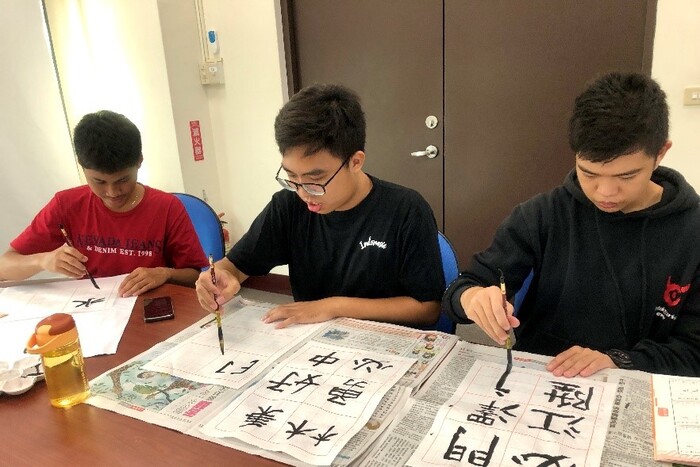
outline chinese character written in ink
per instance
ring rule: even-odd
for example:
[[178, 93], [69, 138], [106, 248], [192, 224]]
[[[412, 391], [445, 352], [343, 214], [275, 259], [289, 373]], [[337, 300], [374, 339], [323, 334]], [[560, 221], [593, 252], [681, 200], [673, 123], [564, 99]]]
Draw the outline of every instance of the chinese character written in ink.
[[363, 358], [360, 364], [358, 360], [354, 360], [355, 365], [358, 365], [352, 369], [356, 370], [363, 367], [364, 367], [369, 374], [373, 369], [368, 365], [373, 364], [377, 365], [375, 369], [382, 370], [393, 367], [393, 365], [386, 365], [382, 362], [369, 358]]
[[593, 393], [593, 387], [588, 387], [588, 394], [581, 390], [580, 386], [576, 384], [556, 381], [549, 381], [552, 383], [553, 387], [550, 392], [545, 392], [544, 394], [549, 396], [548, 402], [552, 402], [556, 399], [559, 399], [558, 407], [570, 406], [585, 411], [589, 410], [590, 403]]
[[83, 306], [87, 308], [91, 307], [89, 306], [96, 303], [102, 302], [106, 299], [103, 297], [101, 298], [89, 298], [86, 300], [73, 300], [73, 303], [77, 303], [79, 304], [74, 307], [77, 308]]
[[[230, 374], [242, 374], [246, 372], [252, 368], [253, 366], [259, 362], [259, 360], [251, 360], [248, 366], [242, 366], [241, 365], [240, 370], [230, 372]], [[224, 366], [214, 372], [217, 373], [224, 373], [224, 371], [227, 367], [232, 366], [236, 363], [233, 361], [228, 361]]]
[[276, 381], [270, 380], [268, 382], [273, 384], [271, 386], [267, 386], [267, 389], [277, 392], [282, 392], [285, 390], [280, 388], [283, 386], [290, 386], [293, 384], [285, 382], [293, 376], [298, 376], [298, 372], [291, 372], [280, 381]]
[[308, 387], [309, 386], [319, 386], [319, 384], [313, 380], [322, 376], [323, 375], [315, 375], [307, 374], [307, 377], [303, 379], [294, 381], [293, 383], [288, 383], [287, 380], [294, 376], [299, 376], [297, 372], [291, 372], [280, 381], [268, 381], [273, 384], [267, 387], [267, 389], [278, 392], [283, 392], [282, 386], [292, 386], [292, 384], [299, 386], [292, 394], [295, 394]]
[[[512, 417], [516, 417], [516, 415], [508, 411], [519, 408], [519, 404], [515, 404], [504, 407], [499, 407], [495, 405], [497, 401], [493, 400], [490, 404], [479, 404], [480, 408], [476, 409], [475, 412], [468, 415], [466, 420], [490, 426], [493, 425], [497, 417], [504, 425], [508, 421], [502, 414]], [[499, 410], [502, 413], [498, 413]]]
[[330, 402], [340, 405], [346, 405], [346, 399], [357, 399], [363, 392], [356, 389], [364, 389], [367, 383], [366, 381], [358, 380], [357, 381], [351, 378], [342, 384], [348, 388], [334, 387], [327, 394], [332, 397], [326, 399]]
[[[447, 450], [443, 455], [443, 459], [450, 460], [454, 460], [461, 462], [464, 455], [467, 450], [467, 445], [457, 445], [460, 436], [466, 433], [466, 430], [460, 425], [454, 434]], [[469, 454], [467, 461], [469, 464], [477, 466], [487, 466], [489, 465], [494, 452], [499, 440], [499, 436], [494, 436], [487, 451], [479, 450], [472, 450]]]
[[311, 438], [316, 440], [316, 442], [313, 446], [317, 446], [322, 442], [329, 441], [332, 436], [335, 436], [339, 433], [331, 433], [331, 431], [335, 426], [333, 425], [327, 429], [325, 433], [312, 436], [310, 436]]
[[551, 428], [554, 417], [558, 417], [562, 419], [574, 419], [567, 422], [563, 430], [562, 431], [570, 437], [575, 439], [575, 434], [580, 434], [575, 425], [584, 420], [584, 417], [577, 418], [573, 415], [565, 415], [538, 409], [531, 409], [531, 412], [546, 414], [544, 421], [543, 426], [534, 426], [528, 425], [528, 428], [545, 430], [557, 434], [562, 433]]
[[506, 369], [497, 382], [496, 386], [495, 387], [496, 394], [500, 397], [502, 397], [510, 392], [510, 389], [503, 387], [510, 371], [509, 369]]
[[329, 354], [324, 356], [318, 355], [308, 360], [314, 363], [313, 367], [315, 367], [321, 364], [327, 364], [332, 365], [336, 363], [339, 359], [336, 357], [334, 357], [336, 351], [334, 351]]
[[291, 427], [291, 429], [284, 432], [289, 434], [288, 439], [293, 438], [291, 437], [301, 435], [306, 436], [308, 432], [316, 431], [316, 428], [304, 428], [308, 422], [308, 420], [304, 420], [298, 427], [292, 422], [287, 422]]
[[[522, 454], [522, 461], [526, 462], [531, 458], [539, 458], [544, 460], [534, 467], [565, 467], [560, 462], [569, 458], [563, 455], [553, 456], [548, 455], [539, 453], [529, 453], [525, 454]], [[515, 463], [519, 465], [524, 465], [521, 461], [517, 456], [513, 456], [512, 459]], [[576, 467], [575, 462], [568, 467]]]
[[274, 411], [270, 405], [268, 408], [264, 409], [260, 406], [258, 406], [259, 412], [253, 412], [246, 415], [246, 421], [241, 427], [253, 425], [259, 428], [264, 426], [271, 421], [275, 420], [275, 416], [274, 413], [283, 413], [283, 410], [279, 409], [274, 409]]

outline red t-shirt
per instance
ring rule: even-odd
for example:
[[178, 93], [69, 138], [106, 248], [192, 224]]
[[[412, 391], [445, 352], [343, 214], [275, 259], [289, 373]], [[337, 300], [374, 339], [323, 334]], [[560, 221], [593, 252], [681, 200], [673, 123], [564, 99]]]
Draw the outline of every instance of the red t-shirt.
[[120, 213], [109, 210], [88, 186], [84, 185], [56, 193], [52, 200], [36, 215], [31, 224], [9, 245], [23, 255], [52, 251], [65, 242], [58, 225], [63, 224], [75, 248], [88, 257], [86, 266], [93, 276], [102, 277], [131, 273], [137, 267], [155, 267], [190, 268], [201, 269], [208, 264], [193, 226], [183, 205], [174, 195], [146, 186], [142, 200], [135, 208], [127, 212]]

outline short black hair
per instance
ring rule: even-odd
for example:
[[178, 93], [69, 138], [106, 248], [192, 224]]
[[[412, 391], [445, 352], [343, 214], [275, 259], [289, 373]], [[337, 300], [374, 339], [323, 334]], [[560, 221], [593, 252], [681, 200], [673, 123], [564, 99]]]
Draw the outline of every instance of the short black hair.
[[280, 110], [275, 120], [274, 126], [276, 142], [283, 156], [290, 148], [305, 147], [305, 155], [311, 155], [321, 150], [326, 150], [335, 157], [346, 160], [358, 151], [364, 151], [366, 134], [366, 123], [359, 97], [351, 90], [341, 85], [333, 84], [314, 84], [299, 91]]
[[645, 74], [633, 72], [611, 72], [597, 79], [581, 94], [577, 97], [569, 124], [569, 143], [571, 148], [580, 158], [593, 162], [609, 162], [620, 156], [642, 150], [649, 156], [656, 157], [668, 139], [669, 125], [669, 112], [665, 94], [657, 82]]
[[86, 114], [75, 127], [73, 134], [74, 148], [80, 165], [84, 168], [110, 174], [118, 172], [138, 165], [141, 160], [142, 154], [141, 136], [137, 127], [124, 115], [108, 110], [102, 110], [97, 112]]

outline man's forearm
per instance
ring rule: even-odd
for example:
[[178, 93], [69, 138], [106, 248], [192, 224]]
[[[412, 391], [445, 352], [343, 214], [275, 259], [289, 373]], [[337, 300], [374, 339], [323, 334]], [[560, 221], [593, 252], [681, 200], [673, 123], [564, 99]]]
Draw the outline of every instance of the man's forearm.
[[404, 296], [400, 297], [373, 299], [349, 297], [334, 297], [330, 299], [334, 315], [338, 317], [346, 317], [360, 319], [364, 319], [410, 325], [428, 326], [434, 324], [440, 316], [440, 301], [421, 302], [411, 297]]
[[23, 255], [15, 251], [8, 251], [0, 256], [0, 280], [22, 280], [30, 277], [42, 271], [41, 258], [46, 253], [39, 253], [32, 255]]
[[200, 272], [199, 270], [192, 268], [187, 268], [177, 269], [173, 268], [169, 270], [169, 277], [167, 282], [193, 287], [195, 282], [199, 276]]

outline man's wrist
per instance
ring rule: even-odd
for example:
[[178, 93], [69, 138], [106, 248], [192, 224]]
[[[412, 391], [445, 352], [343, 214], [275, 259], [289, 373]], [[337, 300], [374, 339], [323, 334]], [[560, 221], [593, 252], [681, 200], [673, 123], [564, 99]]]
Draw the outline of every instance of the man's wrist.
[[174, 270], [173, 268], [165, 267], [161, 267], [162, 270], [165, 276], [165, 282], [172, 282], [174, 278]]
[[630, 356], [628, 352], [622, 350], [616, 349], [611, 349], [604, 352], [613, 362], [618, 368], [623, 369], [632, 369], [634, 365]]

